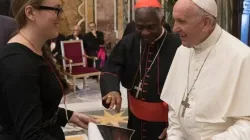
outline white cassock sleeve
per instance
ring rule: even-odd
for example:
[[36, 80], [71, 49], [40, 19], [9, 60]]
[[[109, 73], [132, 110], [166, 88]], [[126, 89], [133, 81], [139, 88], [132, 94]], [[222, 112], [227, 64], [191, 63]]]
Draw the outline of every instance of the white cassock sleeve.
[[238, 120], [234, 125], [228, 128], [228, 130], [211, 138], [213, 140], [250, 140], [250, 121], [244, 120]]
[[184, 137], [183, 133], [180, 128], [180, 124], [178, 116], [176, 115], [173, 109], [169, 106], [168, 119], [169, 125], [167, 130], [167, 134], [168, 136], [167, 140], [187, 140]]

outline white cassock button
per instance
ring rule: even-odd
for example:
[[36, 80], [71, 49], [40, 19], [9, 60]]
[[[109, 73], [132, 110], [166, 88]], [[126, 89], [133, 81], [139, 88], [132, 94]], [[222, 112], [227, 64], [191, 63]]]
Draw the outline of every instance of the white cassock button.
[[199, 62], [201, 60], [196, 60], [196, 62]]
[[188, 124], [188, 127], [191, 128], [191, 126], [192, 125]]
[[198, 71], [200, 69], [196, 68], [195, 71]]
[[190, 100], [193, 101], [194, 99], [194, 97], [190, 97]]

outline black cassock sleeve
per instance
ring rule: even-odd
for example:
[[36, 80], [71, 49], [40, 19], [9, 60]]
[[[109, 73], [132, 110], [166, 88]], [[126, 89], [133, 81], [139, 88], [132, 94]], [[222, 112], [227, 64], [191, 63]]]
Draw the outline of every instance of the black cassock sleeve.
[[120, 92], [120, 80], [123, 73], [123, 69], [125, 66], [126, 54], [125, 56], [126, 50], [124, 43], [122, 43], [122, 39], [114, 48], [108, 59], [107, 63], [105, 65], [101, 75], [100, 81], [100, 85], [102, 96], [104, 96], [110, 92], [112, 91], [116, 91]]
[[66, 111], [64, 108], [60, 108], [59, 106], [58, 117], [57, 122], [60, 126], [65, 127], [68, 122], [68, 119], [69, 121], [72, 116], [74, 112], [70, 110], [67, 110], [68, 118], [67, 118], [66, 114], [65, 110]]

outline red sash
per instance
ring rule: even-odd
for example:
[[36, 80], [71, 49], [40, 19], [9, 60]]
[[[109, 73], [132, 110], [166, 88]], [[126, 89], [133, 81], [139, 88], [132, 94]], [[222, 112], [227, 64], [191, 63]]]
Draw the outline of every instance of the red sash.
[[138, 118], [142, 120], [143, 120], [151, 122], [167, 122], [168, 120], [168, 106], [165, 102], [153, 103], [143, 101], [135, 99], [129, 92], [129, 106], [132, 113]]

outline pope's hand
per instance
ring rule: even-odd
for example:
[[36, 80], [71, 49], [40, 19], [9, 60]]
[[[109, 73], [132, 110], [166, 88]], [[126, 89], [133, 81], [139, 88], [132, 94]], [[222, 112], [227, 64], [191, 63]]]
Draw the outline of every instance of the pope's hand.
[[167, 137], [167, 130], [166, 127], [158, 138], [161, 139], [166, 139]]
[[93, 118], [84, 114], [80, 113], [74, 112], [72, 116], [69, 121], [69, 123], [72, 123], [82, 128], [87, 128], [89, 123], [89, 122], [93, 122], [96, 123], [96, 120]]
[[109, 92], [107, 95], [102, 98], [102, 100], [106, 101], [106, 104], [110, 104], [109, 109], [113, 109], [115, 105], [115, 110], [118, 112], [120, 112], [122, 100], [120, 93], [116, 91], [111, 91], [113, 92]]

